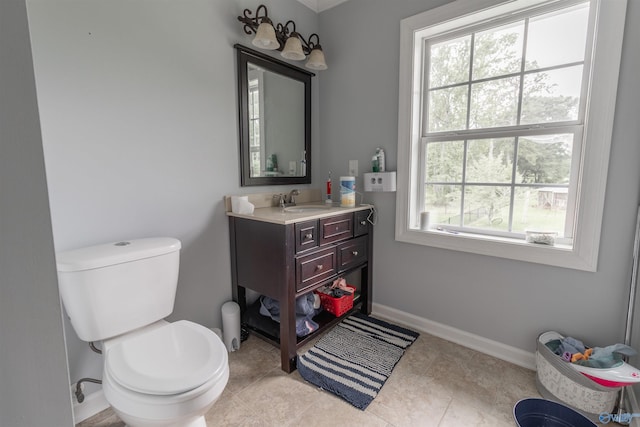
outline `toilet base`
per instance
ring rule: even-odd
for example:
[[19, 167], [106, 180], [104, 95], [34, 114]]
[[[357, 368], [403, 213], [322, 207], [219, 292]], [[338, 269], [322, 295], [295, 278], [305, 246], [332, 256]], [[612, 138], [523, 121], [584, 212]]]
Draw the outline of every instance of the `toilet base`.
[[[157, 424], [155, 423], [152, 425], [155, 427], [207, 427], [204, 414], [191, 420], [182, 420], [178, 423]], [[133, 417], [120, 414], [114, 410], [119, 417], [125, 422], [125, 427], [139, 426], [142, 425], [147, 426], [148, 420], [140, 420]]]
[[[204, 415], [202, 415], [190, 421], [184, 420], [178, 423], [160, 424], [153, 424], [154, 426], [163, 427], [207, 427], [207, 423], [204, 418]], [[125, 427], [129, 427], [142, 425], [146, 425], [147, 420], [137, 420], [130, 419], [131, 424], [123, 419], [125, 423]], [[121, 414], [118, 414], [118, 411], [115, 411], [118, 416], [122, 417]], [[131, 417], [125, 416], [123, 417], [128, 419]]]

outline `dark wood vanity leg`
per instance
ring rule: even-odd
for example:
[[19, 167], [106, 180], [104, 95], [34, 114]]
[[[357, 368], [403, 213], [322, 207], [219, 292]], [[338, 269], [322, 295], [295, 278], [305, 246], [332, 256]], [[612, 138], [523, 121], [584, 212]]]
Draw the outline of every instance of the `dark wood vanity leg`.
[[373, 268], [373, 227], [370, 223], [368, 226], [368, 239], [367, 252], [368, 259], [367, 264], [361, 271], [361, 290], [363, 301], [361, 308], [361, 313], [368, 315], [372, 313], [372, 290]]
[[281, 365], [282, 370], [288, 373], [292, 372], [296, 369], [297, 343], [295, 317], [295, 296], [292, 292], [291, 295], [283, 296], [280, 300], [280, 337]]
[[296, 297], [295, 258], [295, 233], [293, 224], [285, 227], [283, 250], [283, 256], [286, 261], [283, 267], [282, 274], [282, 278], [279, 291], [280, 295], [281, 318], [280, 333], [281, 369], [287, 373], [291, 373], [297, 369], [297, 344], [295, 307]]
[[241, 319], [246, 310], [246, 293], [245, 288], [238, 285], [237, 266], [237, 259], [235, 237], [235, 227], [236, 225], [234, 217], [229, 217], [230, 241], [231, 263], [231, 271], [232, 293], [232, 299], [239, 304], [241, 311]]

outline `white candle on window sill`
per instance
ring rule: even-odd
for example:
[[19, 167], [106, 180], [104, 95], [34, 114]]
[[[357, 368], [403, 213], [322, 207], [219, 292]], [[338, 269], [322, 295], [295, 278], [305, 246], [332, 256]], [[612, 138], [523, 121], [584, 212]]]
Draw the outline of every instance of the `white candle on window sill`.
[[430, 229], [431, 225], [430, 211], [425, 211], [420, 213], [420, 227], [422, 231], [426, 231]]

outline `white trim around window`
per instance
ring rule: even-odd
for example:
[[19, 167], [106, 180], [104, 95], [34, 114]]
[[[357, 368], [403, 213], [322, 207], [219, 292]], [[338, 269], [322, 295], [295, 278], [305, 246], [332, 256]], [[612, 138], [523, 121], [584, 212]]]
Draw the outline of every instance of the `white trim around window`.
[[593, 60], [589, 82], [589, 95], [584, 125], [584, 140], [578, 179], [578, 201], [574, 220], [575, 234], [571, 246], [559, 244], [552, 246], [528, 244], [524, 240], [460, 232], [452, 233], [445, 230], [422, 231], [411, 225], [411, 218], [416, 219], [419, 187], [422, 102], [421, 95], [422, 64], [414, 59], [421, 57], [422, 39], [427, 34], [441, 33], [452, 29], [535, 6], [554, 3], [560, 0], [477, 0], [473, 2], [459, 0], [405, 19], [401, 23], [400, 52], [398, 156], [398, 183], [396, 217], [396, 240], [409, 243], [588, 271], [596, 272], [614, 115], [627, 0], [591, 0], [591, 6], [597, 12], [593, 44]]

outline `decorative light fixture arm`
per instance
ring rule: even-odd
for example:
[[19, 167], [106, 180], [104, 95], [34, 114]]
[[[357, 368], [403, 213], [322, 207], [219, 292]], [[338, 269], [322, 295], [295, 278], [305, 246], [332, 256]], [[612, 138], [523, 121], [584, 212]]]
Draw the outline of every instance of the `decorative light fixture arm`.
[[[319, 41], [319, 37], [316, 33], [312, 33], [309, 37], [307, 42], [304, 38], [300, 37], [303, 44], [303, 48], [305, 51], [305, 53], [310, 54], [312, 50], [317, 49], [321, 49], [321, 46]], [[315, 42], [313, 41], [314, 39], [315, 37]]]
[[[290, 20], [283, 24], [279, 23], [275, 26], [276, 32], [276, 36], [280, 42], [282, 41], [280, 50], [282, 50], [287, 39], [291, 36], [297, 36], [301, 38], [300, 34], [296, 32], [296, 25], [294, 21]], [[288, 27], [291, 26], [291, 29]]]
[[244, 24], [244, 32], [249, 35], [254, 34], [256, 35], [252, 43], [256, 46], [264, 49], [282, 51], [281, 55], [287, 59], [298, 60], [304, 60], [308, 54], [309, 58], [306, 67], [317, 70], [322, 70], [327, 69], [327, 67], [318, 34], [313, 33], [306, 40], [296, 29], [296, 25], [294, 21], [288, 20], [285, 24], [279, 23], [275, 26], [268, 16], [268, 12], [265, 5], [259, 5], [256, 10], [255, 17], [250, 9], [245, 9], [242, 16], [238, 16], [237, 19]]
[[[251, 18], [252, 11], [249, 9], [245, 9], [243, 13], [244, 16], [238, 16], [238, 20], [244, 24], [243, 28], [245, 33], [249, 35], [257, 33], [257, 27], [263, 22], [273, 23], [268, 17], [267, 9], [265, 5], [260, 5], [256, 10], [256, 16]], [[260, 12], [262, 9], [264, 13], [261, 17]]]

